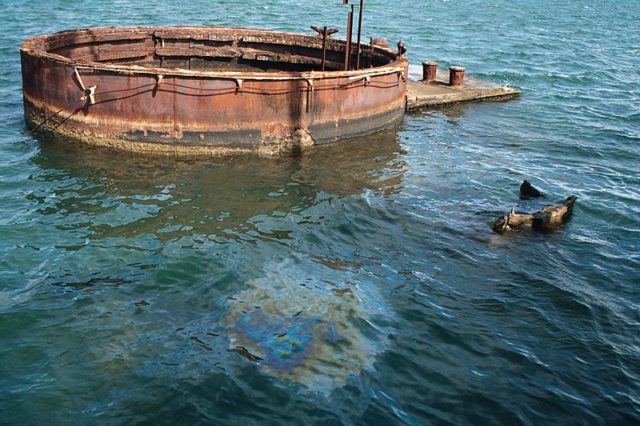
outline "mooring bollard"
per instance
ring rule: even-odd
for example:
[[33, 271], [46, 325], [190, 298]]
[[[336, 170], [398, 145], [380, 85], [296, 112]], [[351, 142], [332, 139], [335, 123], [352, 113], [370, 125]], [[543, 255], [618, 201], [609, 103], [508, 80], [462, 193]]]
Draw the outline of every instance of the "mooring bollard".
[[457, 66], [452, 66], [449, 68], [450, 72], [450, 80], [449, 85], [455, 87], [460, 87], [464, 86], [464, 78], [465, 68]]
[[428, 61], [422, 63], [423, 69], [423, 81], [427, 83], [431, 82], [436, 80], [437, 74], [437, 67], [438, 63], [434, 61]]

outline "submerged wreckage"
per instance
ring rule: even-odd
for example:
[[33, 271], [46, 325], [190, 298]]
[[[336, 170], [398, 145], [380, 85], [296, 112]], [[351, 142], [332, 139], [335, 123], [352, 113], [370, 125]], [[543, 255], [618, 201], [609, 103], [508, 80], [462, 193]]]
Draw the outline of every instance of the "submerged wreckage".
[[314, 36], [250, 29], [205, 27], [138, 27], [79, 29], [30, 38], [21, 45], [25, 115], [28, 124], [34, 129], [51, 131], [93, 144], [144, 152], [202, 154], [219, 154], [250, 151], [266, 154], [294, 151], [304, 146], [329, 142], [340, 138], [369, 134], [398, 121], [404, 115], [408, 64], [402, 48], [398, 51], [372, 42], [366, 46], [330, 37], [334, 29], [318, 28], [319, 36]]
[[[206, 26], [105, 28], [78, 29], [29, 38], [21, 46], [23, 93], [26, 122], [32, 129], [67, 136], [86, 143], [145, 153], [207, 155], [253, 152], [268, 155], [298, 151], [304, 147], [372, 133], [400, 121], [406, 110], [484, 99], [506, 99], [518, 96], [519, 91], [470, 78], [464, 83], [464, 67], [450, 67], [448, 82], [444, 70], [438, 71], [436, 62], [424, 62], [422, 81], [409, 81], [409, 64], [402, 39], [393, 50], [387, 40], [369, 38], [369, 43], [361, 43], [364, 0], [358, 4], [341, 1], [348, 11], [345, 40], [333, 38], [336, 28], [312, 26], [317, 35], [305, 35], [253, 29], [210, 27]], [[356, 40], [353, 36], [356, 7], [358, 11]]]
[[[561, 202], [554, 204], [546, 205], [533, 213], [517, 212], [514, 207], [507, 213], [499, 217], [492, 225], [493, 231], [500, 234], [510, 231], [531, 230], [543, 232], [549, 232], [557, 230], [560, 226], [569, 220], [572, 214], [574, 206], [577, 200], [577, 196], [571, 195]], [[525, 200], [530, 200], [538, 198], [547, 198], [544, 194], [534, 187], [525, 179], [520, 187], [520, 199]]]

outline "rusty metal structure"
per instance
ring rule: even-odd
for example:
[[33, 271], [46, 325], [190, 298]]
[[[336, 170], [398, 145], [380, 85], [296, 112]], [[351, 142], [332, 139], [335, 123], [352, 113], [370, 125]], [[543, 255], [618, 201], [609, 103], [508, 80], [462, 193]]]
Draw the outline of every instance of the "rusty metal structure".
[[153, 27], [80, 29], [29, 38], [21, 46], [23, 89], [26, 122], [31, 128], [72, 137], [87, 143], [148, 153], [202, 155], [253, 152], [268, 155], [297, 151], [303, 147], [371, 133], [397, 122], [404, 115], [408, 62], [403, 53], [375, 43], [362, 47], [358, 42], [356, 63], [369, 65], [350, 70], [343, 61], [352, 59], [346, 41], [330, 37], [334, 30], [324, 27], [314, 36], [251, 29], [202, 27]]

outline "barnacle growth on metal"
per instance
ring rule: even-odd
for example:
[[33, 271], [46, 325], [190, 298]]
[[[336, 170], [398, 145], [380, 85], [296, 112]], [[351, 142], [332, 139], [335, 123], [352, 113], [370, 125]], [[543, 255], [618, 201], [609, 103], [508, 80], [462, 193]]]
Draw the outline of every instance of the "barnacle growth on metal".
[[[355, 50], [361, 58], [349, 58], [345, 41], [331, 37], [332, 31], [325, 27], [315, 36], [252, 29], [203, 27], [150, 27], [78, 29], [30, 38], [21, 45], [23, 90], [26, 121], [32, 129], [63, 134], [87, 143], [147, 153], [199, 155], [213, 155], [250, 152], [268, 155], [295, 152], [304, 147], [371, 133], [398, 121], [404, 114], [408, 60], [396, 51], [373, 43]], [[345, 56], [363, 67], [345, 70]]]

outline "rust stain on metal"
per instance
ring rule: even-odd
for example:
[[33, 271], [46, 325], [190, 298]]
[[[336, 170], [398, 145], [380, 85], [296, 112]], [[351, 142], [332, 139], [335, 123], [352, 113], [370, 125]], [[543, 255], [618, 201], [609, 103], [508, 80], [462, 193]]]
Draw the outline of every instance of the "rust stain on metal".
[[63, 134], [88, 143], [143, 152], [177, 155], [220, 155], [250, 152], [266, 155], [277, 155], [345, 137], [371, 133], [399, 120], [404, 112], [408, 60], [394, 50], [374, 44], [370, 45], [370, 68], [344, 71], [345, 41], [326, 37], [234, 28], [198, 27], [136, 27], [81, 29], [34, 37], [24, 42], [21, 47], [24, 104], [27, 123], [33, 128]]
[[450, 80], [449, 84], [453, 87], [464, 87], [464, 82], [465, 68], [458, 66], [449, 66], [450, 74]]

